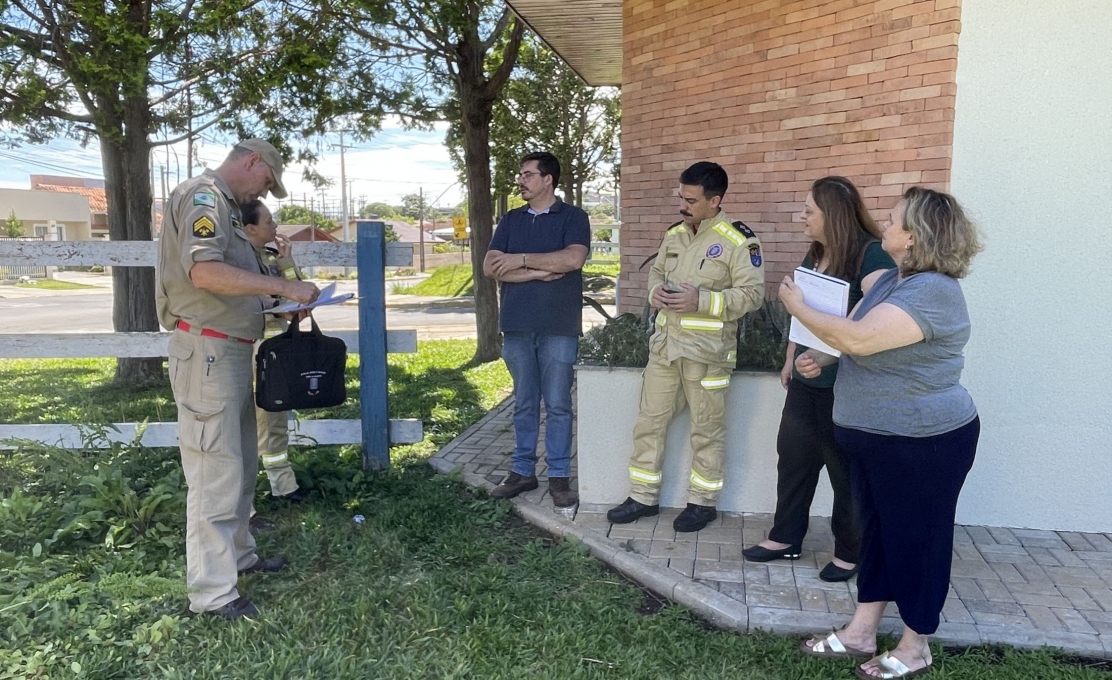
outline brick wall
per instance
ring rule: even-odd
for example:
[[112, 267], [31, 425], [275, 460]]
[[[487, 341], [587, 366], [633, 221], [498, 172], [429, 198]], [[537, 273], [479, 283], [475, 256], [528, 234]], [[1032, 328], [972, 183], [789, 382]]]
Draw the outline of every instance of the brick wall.
[[679, 219], [675, 194], [680, 171], [697, 160], [712, 160], [725, 166], [732, 183], [722, 207], [732, 216], [742, 219], [758, 233], [764, 245], [768, 283], [777, 282], [800, 262], [808, 244], [795, 220], [812, 181], [828, 174], [845, 175], [857, 184], [875, 215], [884, 217], [908, 185], [948, 185], [952, 144], [960, 0], [625, 0], [622, 151], [621, 310], [639, 309], [644, 305], [647, 271], [636, 268], [658, 248], [664, 229]]

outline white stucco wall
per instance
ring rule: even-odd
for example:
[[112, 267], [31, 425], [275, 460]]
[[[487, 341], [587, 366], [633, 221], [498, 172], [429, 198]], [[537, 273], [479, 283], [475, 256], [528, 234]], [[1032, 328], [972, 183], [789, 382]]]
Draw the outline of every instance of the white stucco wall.
[[[628, 464], [632, 449], [632, 431], [638, 412], [641, 384], [641, 369], [612, 369], [577, 366], [577, 420], [578, 484], [581, 502], [591, 504], [618, 504], [627, 497], [630, 489]], [[786, 392], [780, 384], [778, 374], [736, 371], [728, 388], [725, 484], [717, 506], [723, 511], [773, 513], [776, 501], [776, 440]], [[691, 458], [689, 413], [686, 409], [674, 418], [668, 432], [660, 503], [666, 507], [686, 507]], [[830, 516], [833, 495], [824, 469], [811, 510], [812, 516]]]
[[1107, 360], [1112, 334], [1112, 268], [1108, 254], [1112, 236], [1112, 2], [1105, 0], [963, 0], [959, 46], [952, 191], [981, 224], [988, 245], [964, 286], [973, 323], [964, 381], [978, 404], [984, 427], [978, 458], [959, 505], [959, 522], [1038, 528], [1112, 532], [1112, 377]]
[[88, 198], [77, 194], [43, 191], [12, 189], [0, 189], [0, 209], [3, 219], [7, 219], [12, 210], [21, 221], [40, 223], [52, 220], [69, 223], [89, 224], [91, 215]]

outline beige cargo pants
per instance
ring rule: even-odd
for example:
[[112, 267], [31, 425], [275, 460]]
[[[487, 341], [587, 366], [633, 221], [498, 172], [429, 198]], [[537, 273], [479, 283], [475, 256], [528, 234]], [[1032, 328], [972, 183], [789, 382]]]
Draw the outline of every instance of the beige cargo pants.
[[728, 370], [683, 358], [670, 363], [661, 357], [651, 354], [644, 373], [639, 412], [633, 433], [634, 451], [630, 460], [631, 496], [636, 501], [649, 505], [657, 504], [659, 499], [666, 432], [672, 417], [686, 404], [690, 406], [691, 431], [690, 440], [693, 456], [689, 485], [689, 502], [713, 507], [724, 484], [723, 465], [725, 453], [725, 403], [730, 374]]
[[294, 471], [288, 459], [288, 412], [270, 412], [256, 408], [257, 432], [259, 457], [269, 480], [272, 495], [276, 497], [288, 495], [299, 488]]
[[248, 526], [258, 466], [256, 427], [252, 385], [252, 345], [229, 339], [220, 339], [191, 334], [179, 329], [173, 332], [169, 349], [169, 375], [178, 413], [180, 451], [187, 487], [186, 554], [190, 609], [197, 613], [219, 608], [237, 598], [237, 572], [256, 563], [255, 543]]

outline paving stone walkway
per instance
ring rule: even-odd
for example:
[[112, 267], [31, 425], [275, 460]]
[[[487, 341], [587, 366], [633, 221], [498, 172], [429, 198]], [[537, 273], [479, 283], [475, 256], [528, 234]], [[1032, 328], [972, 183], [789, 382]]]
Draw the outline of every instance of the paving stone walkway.
[[[730, 600], [713, 597], [694, 597], [695, 608], [706, 601], [710, 610], [733, 609], [723, 625], [788, 633], [823, 631], [846, 623], [855, 606], [855, 583], [830, 584], [819, 580], [818, 571], [830, 560], [833, 542], [827, 518], [812, 518], [801, 560], [758, 564], [742, 561], [741, 549], [764, 539], [773, 521], [770, 514], [725, 514], [698, 534], [677, 534], [670, 526], [679, 509], [664, 509], [659, 516], [624, 525], [612, 525], [604, 518], [607, 507], [581, 504], [577, 509], [554, 509], [543, 479], [539, 489], [519, 497], [531, 508], [526, 518], [592, 542], [592, 550], [608, 562], [624, 551], [643, 555], [647, 560], [625, 560], [620, 570], [646, 586], [670, 595], [690, 592], [677, 585], [684, 582], [704, 585]], [[1049, 646], [1091, 656], [1112, 656], [1112, 534], [1077, 533], [976, 526], [956, 526], [951, 586], [937, 640], [954, 644], [1005, 643], [1020, 647]], [[508, 475], [514, 443], [511, 397], [432, 458], [430, 463], [443, 473], [461, 468], [467, 482], [491, 488]], [[896, 633], [903, 627], [893, 604], [885, 614], [882, 630]], [[543, 461], [543, 422], [540, 440]], [[537, 475], [546, 472], [542, 461]]]

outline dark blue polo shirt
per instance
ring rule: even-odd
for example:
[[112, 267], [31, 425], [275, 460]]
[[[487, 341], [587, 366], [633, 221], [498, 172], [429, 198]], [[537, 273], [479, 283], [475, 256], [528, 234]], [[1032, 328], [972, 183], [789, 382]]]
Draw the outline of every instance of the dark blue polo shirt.
[[[500, 327], [503, 332], [533, 332], [541, 334], [579, 336], [582, 329], [582, 269], [567, 273], [561, 278], [552, 282], [532, 281], [517, 283], [504, 282], [501, 287]], [[540, 214], [534, 214], [528, 205], [509, 211], [500, 222], [490, 242], [489, 249], [512, 254], [547, 253], [561, 250], [575, 243], [590, 248], [590, 227], [588, 215], [580, 208], [566, 204], [557, 199], [556, 203]]]

